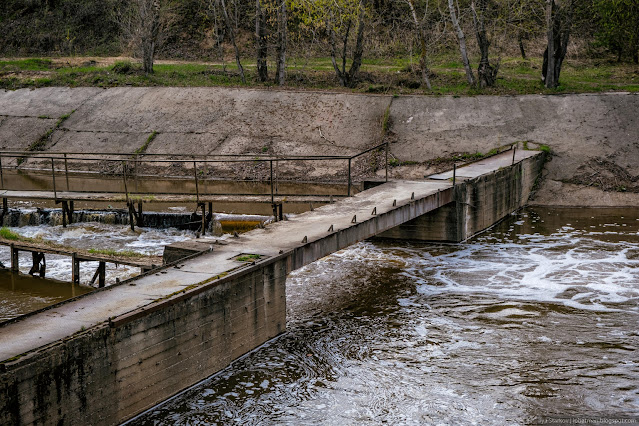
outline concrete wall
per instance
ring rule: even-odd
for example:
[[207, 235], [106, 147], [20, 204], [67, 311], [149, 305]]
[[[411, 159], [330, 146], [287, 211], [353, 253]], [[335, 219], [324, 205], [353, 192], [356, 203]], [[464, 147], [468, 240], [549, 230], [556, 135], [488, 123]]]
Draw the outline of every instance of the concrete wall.
[[151, 407], [227, 366], [231, 361], [284, 331], [285, 327], [285, 299], [286, 259], [276, 259], [262, 267], [232, 274], [219, 281], [170, 298], [85, 331], [80, 330], [73, 336], [55, 345], [0, 366], [0, 425], [37, 424], [77, 424], [110, 425], [122, 422], [133, 415]]
[[500, 169], [491, 174], [463, 182], [455, 186], [452, 197], [453, 201], [436, 210], [430, 212], [379, 235], [380, 238], [411, 240], [457, 242], [465, 240], [495, 224], [509, 214], [525, 205], [538, 178], [541, 174], [545, 159], [544, 154], [526, 159], [511, 167]]
[[[626, 192], [602, 191], [589, 184], [573, 185], [575, 179], [597, 174], [615, 182], [624, 170], [632, 178], [637, 176], [636, 166], [639, 162], [639, 94], [621, 93], [550, 95], [456, 97], [448, 96], [387, 96], [340, 93], [218, 88], [44, 88], [34, 90], [0, 91], [0, 149], [26, 149], [55, 125], [58, 117], [75, 111], [53, 134], [46, 146], [49, 151], [133, 152], [142, 146], [152, 131], [160, 132], [147, 149], [149, 153], [221, 154], [254, 153], [319, 155], [325, 154], [352, 155], [374, 145], [381, 138], [381, 120], [389, 104], [393, 139], [390, 152], [401, 161], [416, 161], [421, 164], [392, 168], [393, 177], [411, 179], [423, 177], [436, 159], [448, 157], [456, 153], [485, 153], [496, 147], [520, 141], [550, 145], [555, 157], [547, 165], [546, 178], [536, 196], [534, 203], [548, 205], [639, 206], [639, 193], [632, 179], [621, 185], [634, 187]], [[341, 162], [281, 164], [280, 177], [290, 176], [343, 178], [345, 170]], [[251, 177], [257, 173], [249, 167], [245, 177]]]

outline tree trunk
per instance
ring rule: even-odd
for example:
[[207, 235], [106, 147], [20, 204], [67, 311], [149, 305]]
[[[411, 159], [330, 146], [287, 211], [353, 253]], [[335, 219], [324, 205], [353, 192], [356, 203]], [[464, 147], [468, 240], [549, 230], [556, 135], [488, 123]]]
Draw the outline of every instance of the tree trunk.
[[245, 82], [245, 77], [243, 68], [240, 61], [240, 57], [239, 50], [236, 43], [234, 29], [231, 23], [226, 6], [225, 0], [220, 0], [226, 27], [229, 34], [229, 38], [233, 46], [235, 54], [236, 62], [238, 69], [242, 82]]
[[566, 0], [567, 5], [561, 6], [557, 5], [554, 0], [546, 0], [547, 47], [544, 53], [544, 62], [542, 68], [542, 79], [546, 88], [556, 88], [559, 84], [559, 78], [563, 61], [566, 55], [572, 23], [572, 0]]
[[493, 67], [489, 61], [489, 49], [490, 43], [487, 37], [485, 28], [484, 19], [487, 7], [486, 0], [477, 0], [479, 11], [478, 13], [475, 6], [475, 0], [471, 1], [471, 7], [473, 14], [473, 18], [478, 45], [481, 53], [481, 57], [478, 69], [478, 76], [479, 84], [481, 88], [491, 87], [495, 85], [497, 75], [499, 66]]
[[362, 61], [363, 51], [363, 39], [365, 26], [365, 22], [364, 11], [360, 9], [360, 13], [358, 25], [357, 36], [355, 49], [353, 55], [353, 62], [350, 69], [348, 73], [348, 79], [347, 86], [352, 87], [356, 81]]
[[521, 33], [522, 32], [519, 32], [518, 37], [518, 42], [522, 59], [527, 59], [523, 41], [523, 37]]
[[346, 80], [347, 78], [345, 74], [346, 56], [347, 41], [350, 31], [351, 23], [350, 19], [347, 24], [346, 31], [346, 35], [343, 41], [343, 48], [341, 57], [342, 61], [342, 67], [341, 70], [337, 63], [337, 42], [336, 38], [337, 36], [334, 31], [332, 22], [328, 22], [330, 35], [331, 53], [331, 58], [332, 64], [337, 76], [341, 86], [346, 87]]
[[139, 15], [143, 31], [141, 43], [142, 45], [143, 67], [145, 74], [153, 74], [154, 57], [157, 39], [158, 39], [160, 26], [160, 5], [159, 0], [155, 0], [151, 2], [147, 0], [138, 0], [139, 10]]
[[278, 36], [277, 63], [276, 80], [277, 84], [281, 86], [285, 84], [286, 72], [286, 60], [287, 38], [287, 11], [286, 0], [281, 0], [281, 4], [278, 10]]
[[464, 34], [461, 28], [457, 19], [455, 8], [453, 0], [448, 0], [448, 3], [451, 19], [452, 24], [455, 30], [459, 45], [461, 57], [463, 62], [466, 73], [467, 80], [470, 86], [475, 86], [475, 78], [470, 65], [468, 58], [467, 51]]
[[409, 7], [410, 7], [413, 18], [415, 24], [419, 34], [421, 47], [420, 58], [420, 66], [422, 77], [423, 83], [427, 86], [428, 90], [433, 90], [428, 76], [429, 73], [427, 59], [427, 54], [426, 35], [425, 31], [424, 24], [419, 22], [415, 9], [413, 2], [413, 0], [407, 0]]
[[256, 38], [257, 54], [257, 71], [259, 80], [264, 82], [268, 79], [267, 58], [268, 51], [266, 27], [266, 14], [261, 4], [261, 0], [256, 0], [256, 9], [255, 26], [256, 30], [255, 34]]

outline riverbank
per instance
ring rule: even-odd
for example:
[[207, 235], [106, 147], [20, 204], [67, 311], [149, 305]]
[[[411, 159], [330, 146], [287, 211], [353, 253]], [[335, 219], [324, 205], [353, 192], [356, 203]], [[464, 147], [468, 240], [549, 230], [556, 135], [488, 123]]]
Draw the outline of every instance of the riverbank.
[[[0, 92], [0, 149], [26, 151], [35, 149], [54, 152], [123, 153], [174, 153], [202, 155], [231, 154], [272, 155], [353, 155], [383, 141], [390, 141], [391, 178], [417, 179], [453, 161], [462, 162], [485, 155], [500, 147], [516, 143], [520, 150], [547, 147], [553, 154], [532, 202], [541, 206], [639, 206], [639, 176], [636, 166], [639, 162], [638, 122], [639, 95], [625, 92], [597, 94], [454, 97], [365, 95], [361, 94], [232, 88], [120, 87], [107, 89], [51, 87], [39, 89]], [[282, 164], [278, 171], [283, 178], [341, 180], [346, 176], [346, 165], [339, 162], [323, 162], [316, 164]], [[382, 176], [384, 172], [378, 161], [368, 160], [355, 179]], [[247, 168], [239, 178], [260, 176], [256, 166]], [[29, 160], [19, 166], [30, 167]]]

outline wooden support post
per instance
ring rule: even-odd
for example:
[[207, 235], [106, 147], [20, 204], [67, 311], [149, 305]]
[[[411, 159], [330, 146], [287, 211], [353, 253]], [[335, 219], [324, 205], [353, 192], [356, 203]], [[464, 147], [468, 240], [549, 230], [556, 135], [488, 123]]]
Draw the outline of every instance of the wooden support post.
[[74, 205], [74, 201], [70, 199], [69, 203], [67, 211], [68, 211], [68, 223], [71, 224], [73, 223]]
[[45, 254], [41, 252], [31, 252], [32, 256], [32, 266], [28, 274], [34, 276], [36, 273], [42, 278], [44, 278], [46, 274], [46, 265]]
[[272, 207], [274, 219], [275, 222], [279, 221], [278, 220], [278, 207], [276, 203], [272, 203]]
[[65, 152], [64, 157], [65, 173], [66, 181], [66, 185], [67, 191], [70, 191], [69, 179], [68, 170], [67, 154]]
[[52, 176], [53, 182], [54, 198], [57, 204], [57, 191], [56, 186], [55, 175], [54, 160], [55, 159], [51, 158], [51, 162]]
[[64, 200], [61, 202], [62, 206], [62, 217], [63, 227], [66, 228], [67, 226], [68, 208], [68, 204], [66, 200]]
[[106, 263], [105, 262], [101, 262], [100, 261], [98, 270], [99, 272], [99, 276], [98, 287], [101, 288], [105, 286], [106, 265]]
[[2, 157], [0, 154], [0, 188], [3, 189], [4, 189], [4, 181], [3, 177], [2, 162]]
[[0, 215], [0, 226], [4, 226], [4, 219], [5, 217], [8, 213], [8, 199], [3, 197], [2, 202], [2, 212]]
[[129, 216], [130, 227], [132, 231], [135, 231], [134, 216], [134, 209], [133, 202], [131, 201], [127, 201], [127, 204]]
[[14, 274], [19, 272], [19, 250], [15, 247], [13, 243], [10, 245], [11, 257], [11, 270]]
[[203, 235], [203, 237], [206, 233], [206, 207], [205, 203], [201, 203], [202, 216], [201, 225], [201, 235]]
[[80, 280], [80, 261], [77, 257], [77, 253], [73, 253], [72, 256], [72, 283], [77, 284], [79, 284]]
[[97, 279], [98, 281], [98, 287], [101, 288], [105, 286], [105, 265], [106, 265], [104, 261], [100, 261], [95, 273], [90, 283], [90, 286], [94, 284]]
[[125, 193], [125, 197], [127, 205], [128, 207], [129, 203], [128, 187], [127, 182], [127, 166], [126, 162], [123, 162], [123, 176]]
[[138, 211], [136, 217], [137, 221], [137, 225], [138, 227], [142, 227], [144, 226], [143, 213], [143, 203], [142, 201], [138, 201]]

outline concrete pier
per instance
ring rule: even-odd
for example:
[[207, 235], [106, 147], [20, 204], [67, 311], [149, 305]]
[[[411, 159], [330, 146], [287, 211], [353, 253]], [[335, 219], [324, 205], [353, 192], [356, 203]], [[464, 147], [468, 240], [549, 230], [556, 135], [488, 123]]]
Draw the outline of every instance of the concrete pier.
[[[115, 424], [123, 421], [222, 369], [234, 359], [285, 331], [285, 280], [289, 272], [357, 242], [393, 229], [445, 207], [450, 211], [443, 216], [454, 218], [453, 231], [440, 233], [463, 239], [489, 226], [525, 203], [543, 162], [543, 154], [533, 151], [518, 151], [514, 159], [508, 152], [481, 164], [477, 162], [472, 176], [459, 175], [456, 186], [446, 177], [415, 181], [395, 181], [381, 185], [352, 197], [242, 235], [224, 245], [211, 245], [212, 252], [123, 283], [0, 325], [0, 424], [60, 423], [65, 424]], [[415, 232], [408, 228], [385, 235], [389, 237], [430, 239], [423, 227], [438, 226], [438, 221], [418, 224], [423, 229]]]

